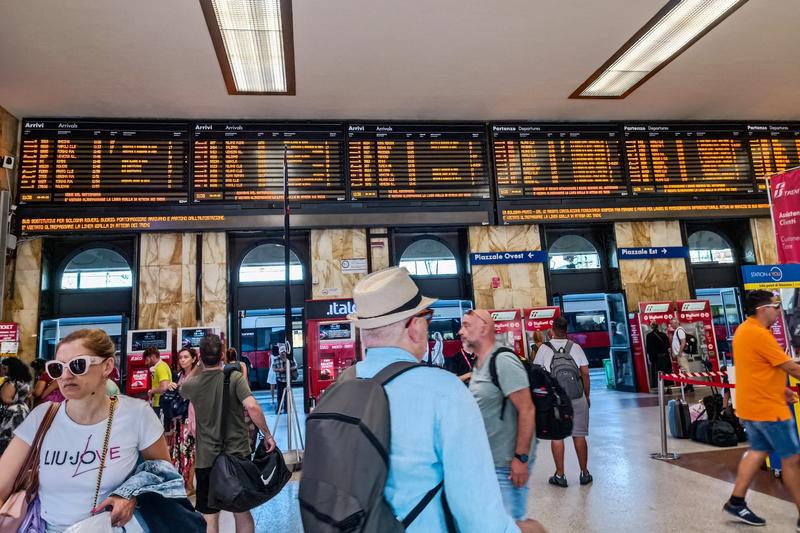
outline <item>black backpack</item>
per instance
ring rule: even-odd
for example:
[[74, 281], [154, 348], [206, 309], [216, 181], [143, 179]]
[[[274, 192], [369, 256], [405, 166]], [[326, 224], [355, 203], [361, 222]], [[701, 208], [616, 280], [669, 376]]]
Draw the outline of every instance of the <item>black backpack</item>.
[[690, 333], [686, 332], [686, 343], [684, 349], [684, 353], [691, 355], [698, 355], [698, 341], [696, 336]]
[[[564, 390], [548, 371], [539, 365], [534, 365], [527, 361], [520, 361], [527, 372], [532, 398], [535, 408], [535, 425], [536, 437], [545, 440], [561, 440], [568, 437], [572, 434], [573, 422], [573, 412], [572, 402]], [[512, 354], [516, 359], [516, 354], [505, 348], [499, 348], [490, 357], [489, 366], [492, 383], [499, 389], [500, 387], [496, 359], [499, 353], [504, 351]], [[500, 418], [503, 419], [507, 400], [504, 396], [501, 408]]]
[[558, 349], [549, 341], [544, 343], [553, 353], [550, 365], [549, 372], [564, 390], [571, 400], [578, 399], [584, 395], [584, 386], [580, 370], [576, 362], [570, 354], [574, 343], [568, 339], [564, 346]]
[[320, 533], [359, 532], [364, 533], [402, 533], [425, 508], [441, 489], [442, 502], [449, 531], [455, 532], [455, 524], [447, 506], [442, 481], [431, 489], [404, 519], [397, 518], [383, 495], [388, 472], [390, 444], [390, 409], [384, 386], [406, 371], [425, 366], [410, 362], [396, 362], [387, 366], [372, 378], [357, 378], [355, 367], [350, 367], [326, 391], [318, 405], [306, 418], [306, 445], [299, 497], [302, 521], [305, 531]]

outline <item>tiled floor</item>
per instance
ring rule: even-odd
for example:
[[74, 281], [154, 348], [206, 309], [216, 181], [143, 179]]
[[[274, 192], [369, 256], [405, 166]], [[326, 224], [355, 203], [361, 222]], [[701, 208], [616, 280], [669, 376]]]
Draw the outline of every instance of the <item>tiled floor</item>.
[[[591, 486], [582, 487], [577, 482], [578, 469], [572, 445], [567, 445], [567, 474], [570, 485], [566, 490], [548, 485], [546, 480], [553, 473], [553, 463], [547, 442], [540, 443], [530, 483], [529, 512], [553, 533], [595, 532], [624, 533], [744, 532], [751, 530], [749, 526], [728, 521], [720, 509], [730, 493], [732, 477], [738, 456], [744, 448], [718, 449], [686, 440], [668, 439], [669, 450], [683, 454], [682, 459], [672, 462], [652, 460], [648, 455], [660, 449], [658, 406], [655, 396], [607, 391], [599, 376], [593, 376], [590, 436], [590, 468], [595, 480]], [[767, 519], [769, 525], [758, 530], [764, 533], [794, 531], [798, 511], [786, 498], [785, 488], [768, 472], [763, 472], [757, 483], [757, 490], [748, 493], [748, 501], [755, 511]], [[292, 480], [280, 495], [254, 512], [259, 532], [294, 533], [302, 531], [297, 503], [298, 481]], [[232, 516], [222, 516], [222, 531], [234, 532]], [[285, 416], [278, 428], [279, 446], [285, 446]], [[694, 395], [701, 398], [706, 392], [700, 388]]]

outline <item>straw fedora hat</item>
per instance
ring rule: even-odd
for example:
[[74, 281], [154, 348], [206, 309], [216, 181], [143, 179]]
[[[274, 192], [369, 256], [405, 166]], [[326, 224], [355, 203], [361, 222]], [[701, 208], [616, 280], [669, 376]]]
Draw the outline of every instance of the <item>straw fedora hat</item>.
[[358, 327], [364, 329], [373, 329], [395, 323], [408, 318], [427, 308], [438, 300], [423, 296], [405, 268], [397, 267], [391, 267], [371, 274], [359, 281], [355, 287], [353, 296], [356, 307], [356, 311], [348, 315], [348, 319], [352, 321]]

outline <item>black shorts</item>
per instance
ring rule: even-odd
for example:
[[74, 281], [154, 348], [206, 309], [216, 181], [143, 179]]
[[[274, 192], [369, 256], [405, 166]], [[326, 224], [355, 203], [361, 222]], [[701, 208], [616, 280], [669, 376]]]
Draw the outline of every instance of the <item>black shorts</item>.
[[196, 490], [196, 500], [195, 507], [197, 511], [203, 514], [215, 514], [220, 512], [220, 509], [213, 508], [208, 505], [209, 487], [211, 468], [195, 468]]

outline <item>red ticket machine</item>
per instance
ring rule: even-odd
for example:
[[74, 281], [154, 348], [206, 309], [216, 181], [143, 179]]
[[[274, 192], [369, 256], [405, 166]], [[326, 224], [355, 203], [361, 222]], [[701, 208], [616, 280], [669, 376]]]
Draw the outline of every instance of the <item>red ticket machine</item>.
[[523, 336], [523, 327], [522, 312], [517, 309], [515, 310], [491, 310], [489, 311], [495, 323], [495, 331], [497, 340], [503, 344], [513, 349], [520, 359], [526, 359], [526, 353], [525, 344]]
[[174, 351], [173, 334], [171, 329], [156, 329], [154, 330], [128, 330], [127, 335], [127, 357], [123, 371], [124, 377], [125, 395], [145, 397], [150, 387], [151, 379], [150, 368], [144, 360], [143, 352], [151, 347], [158, 349], [162, 359], [172, 366], [174, 359]]
[[304, 310], [306, 317], [306, 344], [305, 369], [306, 382], [305, 407], [307, 412], [317, 403], [324, 392], [345, 369], [353, 365], [357, 360], [359, 351], [357, 347], [356, 328], [345, 316], [355, 310], [352, 299], [333, 299], [329, 300], [307, 300]]
[[556, 306], [532, 308], [523, 310], [525, 338], [525, 346], [530, 357], [535, 350], [531, 347], [535, 344], [534, 335], [537, 331], [543, 332], [545, 342], [550, 340], [550, 331], [552, 327], [554, 319], [560, 316], [560, 308]]

